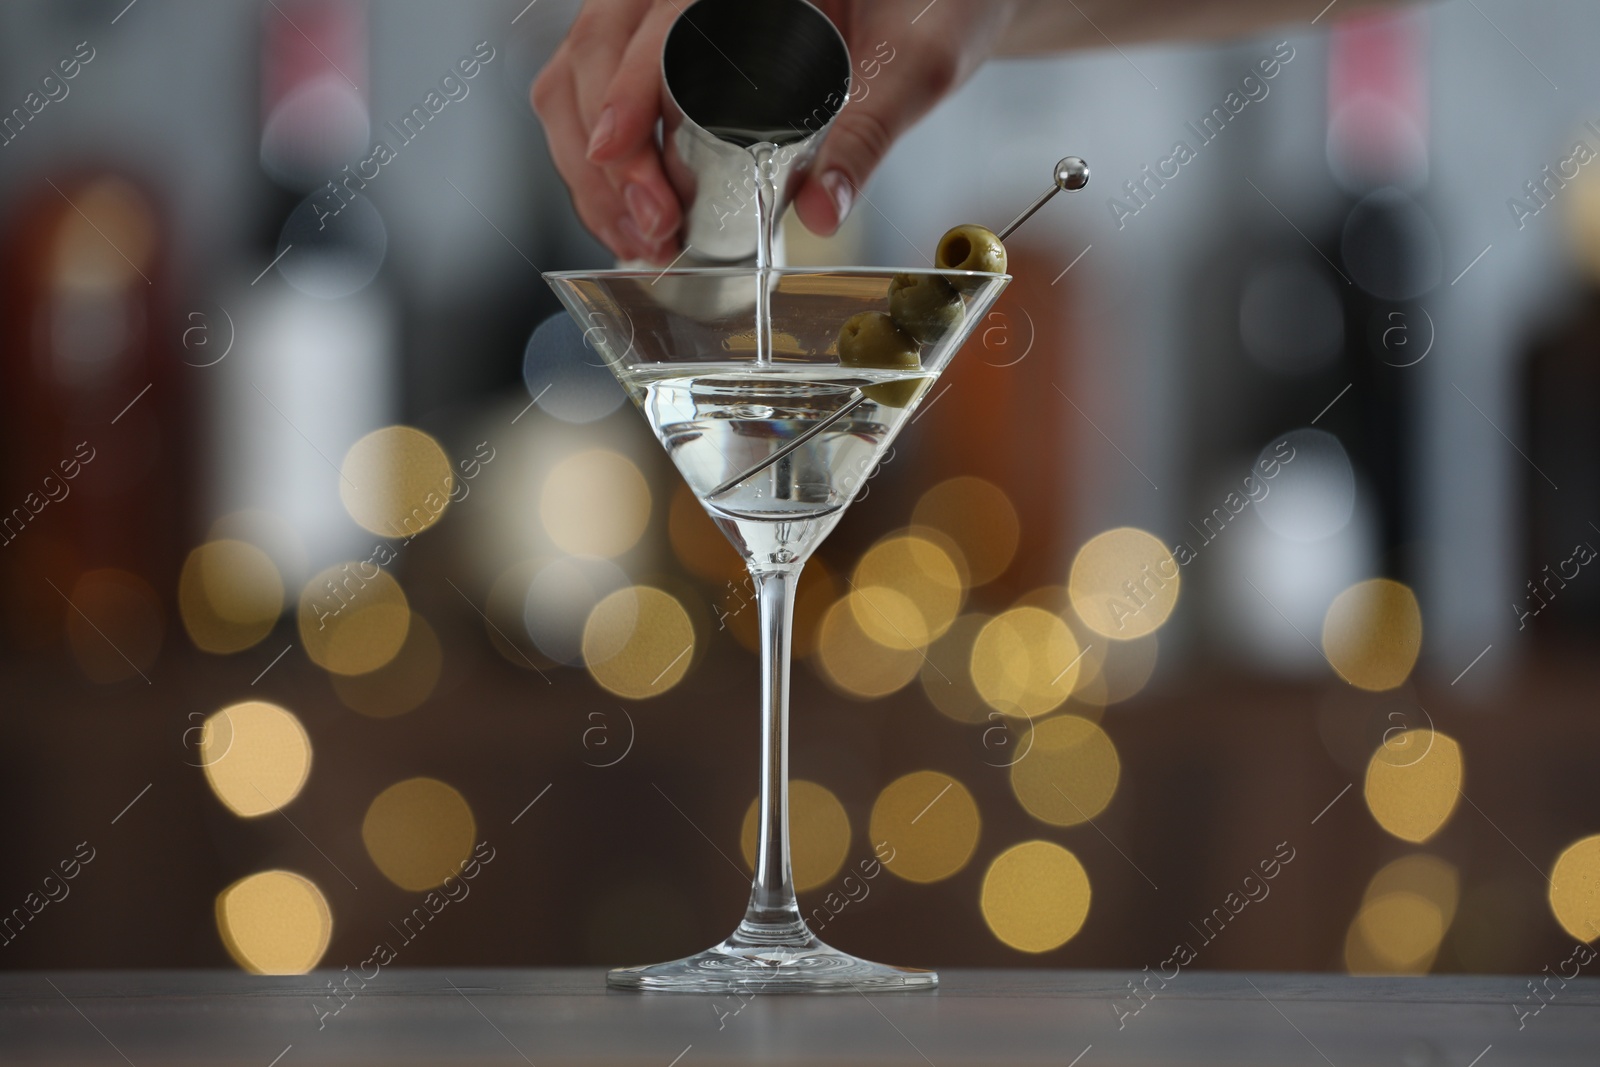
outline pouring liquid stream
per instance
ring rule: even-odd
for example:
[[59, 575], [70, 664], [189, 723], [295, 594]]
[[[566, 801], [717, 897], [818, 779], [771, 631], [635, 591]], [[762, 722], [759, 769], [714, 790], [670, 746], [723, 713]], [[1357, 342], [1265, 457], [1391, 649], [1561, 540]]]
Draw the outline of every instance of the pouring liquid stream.
[[749, 147], [754, 162], [756, 190], [757, 236], [756, 263], [757, 268], [756, 333], [756, 364], [762, 366], [771, 364], [771, 277], [774, 235], [777, 222], [776, 211], [777, 192], [774, 184], [772, 158], [779, 146], [771, 142], [763, 141]]
[[741, 371], [725, 365], [678, 363], [629, 375], [645, 391], [644, 412], [696, 496], [748, 562], [785, 565], [806, 557], [836, 523], [910, 413], [908, 404], [873, 404], [867, 396], [874, 386], [894, 388], [927, 377], [921, 370], [844, 367], [822, 362], [774, 362], [771, 300], [776, 268], [774, 250], [778, 220], [774, 157], [781, 149], [776, 143], [757, 141], [747, 147], [754, 168], [757, 231], [754, 360]]

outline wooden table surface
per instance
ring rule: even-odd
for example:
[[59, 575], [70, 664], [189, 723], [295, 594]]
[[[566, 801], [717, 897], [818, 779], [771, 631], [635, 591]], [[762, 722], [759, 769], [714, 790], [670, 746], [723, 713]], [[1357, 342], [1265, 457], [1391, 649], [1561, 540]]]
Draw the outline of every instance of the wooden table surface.
[[726, 1063], [966, 1065], [1024, 1063], [1084, 1067], [1166, 1064], [1293, 1067], [1508, 1067], [1515, 1064], [1600, 1064], [1600, 979], [1550, 980], [1553, 997], [1534, 1015], [1526, 977], [1347, 978], [1338, 976], [1198, 972], [1181, 974], [1136, 1014], [1129, 996], [1129, 972], [947, 971], [937, 993], [877, 995], [716, 997], [607, 993], [599, 970], [395, 970], [384, 970], [332, 1015], [325, 971], [297, 978], [256, 978], [232, 971], [14, 972], [0, 975], [0, 1064], [150, 1066], [195, 1064], [294, 1067], [311, 1064], [486, 1065], [636, 1064], [663, 1067]]

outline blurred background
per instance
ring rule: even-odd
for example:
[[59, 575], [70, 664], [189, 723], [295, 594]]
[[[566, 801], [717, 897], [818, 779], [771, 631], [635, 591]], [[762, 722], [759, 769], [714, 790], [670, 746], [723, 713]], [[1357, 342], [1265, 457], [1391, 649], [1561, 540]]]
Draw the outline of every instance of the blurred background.
[[[933, 966], [1163, 967], [1186, 944], [1193, 966], [1372, 973], [1529, 972], [1557, 966], [1600, 925], [1595, 631], [1600, 612], [1600, 350], [1600, 9], [1574, 1], [1462, 0], [1216, 45], [1133, 48], [990, 65], [898, 145], [836, 239], [788, 232], [793, 263], [915, 265], [950, 224], [1003, 224], [1043, 189], [1062, 154], [1090, 160], [1091, 188], [1055, 202], [1010, 241], [1013, 283], [805, 575], [798, 604], [792, 760], [796, 870], [805, 910], [827, 941], [870, 958]], [[0, 670], [0, 967], [358, 967], [383, 942], [401, 965], [621, 965], [684, 956], [728, 934], [747, 894], [757, 748], [755, 614], [740, 568], [639, 418], [562, 324], [539, 271], [610, 265], [573, 217], [527, 95], [576, 10], [572, 1], [63, 0], [0, 7], [0, 603], [5, 635]]]

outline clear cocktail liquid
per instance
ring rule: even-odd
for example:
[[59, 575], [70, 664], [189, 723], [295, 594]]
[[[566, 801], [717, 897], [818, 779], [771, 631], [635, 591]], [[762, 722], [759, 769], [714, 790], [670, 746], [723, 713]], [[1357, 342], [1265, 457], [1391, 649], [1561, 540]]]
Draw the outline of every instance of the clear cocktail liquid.
[[[644, 413], [693, 492], [746, 559], [781, 564], [804, 558], [827, 534], [871, 474], [883, 450], [912, 409], [917, 387], [891, 384], [931, 378], [925, 370], [880, 370], [812, 363], [773, 363], [771, 305], [776, 196], [770, 163], [779, 146], [767, 141], [749, 145], [755, 169], [758, 234], [755, 315], [755, 361], [743, 368], [725, 362], [642, 364], [622, 373], [624, 383], [640, 396]], [[813, 431], [797, 448], [793, 442]]]
[[[625, 374], [627, 384], [641, 391], [643, 412], [684, 478], [720, 526], [751, 559], [782, 564], [805, 556], [830, 530], [873, 471], [883, 449], [916, 405], [892, 406], [869, 398], [777, 461], [762, 465], [775, 453], [858, 398], [862, 388], [930, 377], [926, 372], [873, 370], [813, 364], [781, 364], [735, 369], [724, 363], [645, 364]], [[754, 473], [717, 493], [727, 483], [748, 470]]]
[[722, 363], [644, 365], [626, 374], [627, 383], [643, 391], [643, 411], [683, 476], [715, 521], [747, 558], [781, 564], [804, 557], [826, 536], [866, 480], [910, 408], [867, 400], [777, 461], [770, 457], [856, 400], [872, 386], [929, 377], [919, 371], [881, 371], [813, 363], [773, 363], [771, 312], [776, 195], [771, 159], [780, 146], [763, 141], [749, 147], [755, 167], [757, 230], [755, 314], [755, 361], [747, 371]]

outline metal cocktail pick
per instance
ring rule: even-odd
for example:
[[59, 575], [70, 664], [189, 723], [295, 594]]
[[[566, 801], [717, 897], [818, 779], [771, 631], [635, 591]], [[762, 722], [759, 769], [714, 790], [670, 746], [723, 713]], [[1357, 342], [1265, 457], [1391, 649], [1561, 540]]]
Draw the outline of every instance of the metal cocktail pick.
[[1081, 157], [1069, 156], [1063, 158], [1056, 164], [1052, 186], [1002, 230], [997, 232], [997, 236], [1003, 241], [1060, 191], [1079, 191], [1089, 183], [1090, 169]]
[[[855, 398], [743, 472], [719, 485], [708, 494], [707, 500], [722, 495], [784, 458], [845, 417], [868, 399], [859, 393]], [[1088, 164], [1081, 157], [1069, 156], [1060, 160], [1055, 166], [1052, 185], [1028, 207], [996, 235], [1003, 241], [1039, 210], [1060, 191], [1074, 192], [1083, 189], [1089, 183], [1090, 171]]]
[[740, 474], [718, 486], [708, 494], [708, 499], [717, 497], [736, 487], [751, 477], [784, 458], [849, 414], [866, 400], [866, 396], [859, 393], [854, 399], [810, 427]]

